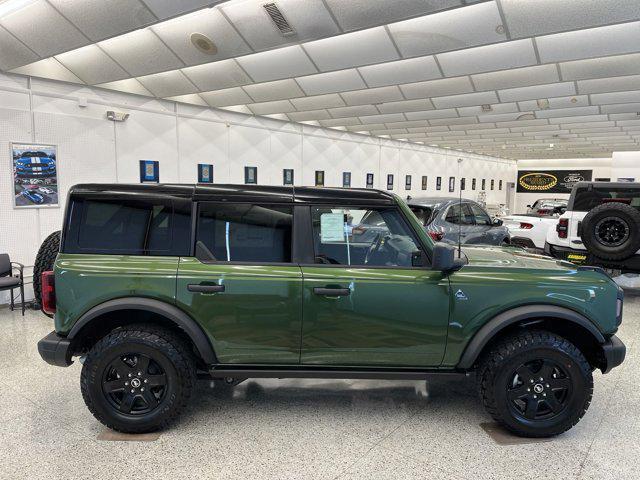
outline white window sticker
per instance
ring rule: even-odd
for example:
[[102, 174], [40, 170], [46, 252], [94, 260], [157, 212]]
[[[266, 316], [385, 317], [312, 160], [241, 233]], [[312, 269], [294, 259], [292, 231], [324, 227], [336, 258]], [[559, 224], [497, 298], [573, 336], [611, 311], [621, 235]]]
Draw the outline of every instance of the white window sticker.
[[321, 236], [321, 243], [336, 242], [342, 242], [345, 240], [344, 213], [323, 213], [320, 218], [321, 222], [320, 228]]

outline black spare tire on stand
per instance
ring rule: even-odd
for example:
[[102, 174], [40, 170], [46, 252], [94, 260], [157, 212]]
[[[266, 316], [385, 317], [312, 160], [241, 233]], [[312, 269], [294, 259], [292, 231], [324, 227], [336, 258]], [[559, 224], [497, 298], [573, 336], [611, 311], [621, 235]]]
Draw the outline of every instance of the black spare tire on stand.
[[633, 207], [624, 203], [610, 202], [598, 206], [589, 211], [582, 222], [581, 238], [588, 251], [597, 257], [607, 260], [622, 260], [632, 256], [640, 249], [640, 211]]
[[39, 249], [36, 257], [33, 269], [33, 286], [36, 308], [41, 308], [41, 274], [45, 271], [49, 271], [53, 269], [55, 260], [59, 251], [61, 234], [60, 230], [52, 233], [44, 240]]

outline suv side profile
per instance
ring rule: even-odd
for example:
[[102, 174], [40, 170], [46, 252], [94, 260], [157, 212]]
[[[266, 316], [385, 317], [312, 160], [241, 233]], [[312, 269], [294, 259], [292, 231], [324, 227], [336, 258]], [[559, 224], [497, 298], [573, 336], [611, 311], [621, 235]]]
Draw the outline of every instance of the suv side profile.
[[37, 344], [42, 358], [52, 365], [67, 366], [78, 356], [82, 357], [81, 392], [90, 412], [109, 428], [125, 432], [145, 432], [163, 428], [176, 418], [189, 400], [197, 377], [204, 374], [231, 384], [254, 377], [377, 378], [425, 379], [435, 374], [476, 374], [482, 403], [494, 418], [516, 434], [536, 437], [560, 434], [575, 425], [586, 412], [592, 396], [594, 368], [606, 373], [624, 361], [625, 345], [614, 335], [622, 320], [623, 292], [601, 270], [548, 259], [509, 248], [467, 246], [457, 259], [454, 246], [433, 242], [406, 204], [396, 195], [376, 190], [299, 187], [87, 184], [70, 189], [59, 252], [53, 271], [42, 274], [42, 302], [45, 313], [55, 313], [55, 330]]

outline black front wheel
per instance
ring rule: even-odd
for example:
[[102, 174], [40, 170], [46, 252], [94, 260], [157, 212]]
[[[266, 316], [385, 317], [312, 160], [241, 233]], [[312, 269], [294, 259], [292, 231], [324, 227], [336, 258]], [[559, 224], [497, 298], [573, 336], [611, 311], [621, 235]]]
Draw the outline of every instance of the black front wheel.
[[172, 332], [153, 326], [136, 325], [115, 330], [96, 343], [87, 356], [81, 374], [81, 389], [86, 405], [96, 418], [109, 428], [126, 433], [141, 433], [162, 429], [177, 417], [188, 401], [196, 381], [195, 361], [187, 345]]
[[483, 357], [478, 370], [479, 391], [485, 407], [495, 420], [517, 435], [532, 437], [546, 437], [559, 434], [573, 427], [586, 412], [591, 400], [593, 389], [591, 367], [580, 350], [566, 339], [547, 331], [529, 331], [509, 337], [495, 346]]

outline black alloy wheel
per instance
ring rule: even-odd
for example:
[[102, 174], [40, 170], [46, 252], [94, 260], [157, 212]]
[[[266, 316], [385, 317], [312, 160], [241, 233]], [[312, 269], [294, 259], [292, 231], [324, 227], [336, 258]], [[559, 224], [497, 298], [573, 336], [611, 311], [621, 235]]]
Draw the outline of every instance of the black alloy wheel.
[[540, 359], [521, 364], [513, 373], [507, 387], [507, 395], [509, 402], [509, 406], [514, 416], [520, 417], [524, 420], [543, 420], [550, 419], [562, 413], [569, 403], [572, 392], [571, 388], [572, 382], [567, 373], [560, 364], [548, 359]]
[[595, 228], [595, 234], [598, 241], [602, 244], [608, 247], [617, 247], [621, 245], [629, 238], [630, 232], [630, 228], [627, 222], [622, 217], [605, 217], [596, 223]]

